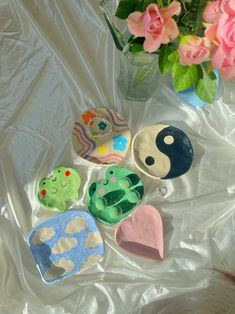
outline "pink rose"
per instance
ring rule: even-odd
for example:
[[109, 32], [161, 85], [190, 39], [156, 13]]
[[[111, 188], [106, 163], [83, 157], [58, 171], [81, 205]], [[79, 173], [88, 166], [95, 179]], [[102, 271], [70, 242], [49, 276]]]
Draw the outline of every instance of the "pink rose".
[[231, 78], [235, 77], [235, 48], [224, 50], [222, 46], [220, 46], [215, 50], [213, 55], [212, 58], [212, 63], [213, 67], [217, 68], [220, 72], [223, 78], [226, 80], [233, 79]]
[[212, 23], [218, 20], [221, 15], [224, 11], [224, 7], [228, 0], [216, 0], [208, 3], [205, 9], [204, 8], [203, 17], [204, 21], [211, 23]]
[[159, 48], [161, 44], [165, 44], [173, 40], [178, 36], [179, 32], [176, 22], [172, 18], [173, 15], [179, 15], [181, 10], [181, 6], [179, 2], [173, 1], [169, 6], [158, 10], [157, 4], [149, 4], [145, 12], [142, 13], [137, 11], [129, 15], [127, 20], [128, 26], [130, 33], [136, 36], [145, 37], [144, 46], [144, 50], [150, 52], [154, 52]]
[[193, 64], [200, 64], [207, 59], [208, 59], [210, 52], [210, 42], [208, 39], [195, 36], [191, 35], [187, 35], [182, 38], [179, 47], [178, 51], [180, 59], [180, 63], [184, 65], [190, 66]]
[[226, 0], [226, 2], [224, 6], [224, 10], [227, 14], [231, 16], [235, 16], [235, 1], [233, 0]]
[[231, 48], [235, 46], [235, 15], [230, 17], [227, 13], [223, 13], [218, 21], [218, 22], [213, 23], [206, 31], [206, 37], [213, 41], [218, 46], [222, 44]]
[[[212, 65], [219, 69], [224, 79], [230, 79], [235, 76], [235, 15], [228, 15], [225, 11], [220, 17], [218, 21], [213, 24], [206, 32], [206, 37], [214, 42], [215, 46], [212, 52]], [[225, 8], [226, 12], [228, 8], [231, 12], [235, 12], [233, 9], [234, 8], [233, 1], [229, 0], [227, 4], [229, 6]]]

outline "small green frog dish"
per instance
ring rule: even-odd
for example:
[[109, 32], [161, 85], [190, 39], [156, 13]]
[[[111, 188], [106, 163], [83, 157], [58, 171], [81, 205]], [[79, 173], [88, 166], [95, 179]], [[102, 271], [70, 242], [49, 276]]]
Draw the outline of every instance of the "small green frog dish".
[[47, 178], [42, 179], [39, 184], [37, 193], [37, 197], [41, 205], [46, 208], [55, 208], [63, 212], [69, 208], [73, 201], [77, 201], [79, 197], [78, 193], [81, 183], [81, 179], [78, 173], [75, 169], [71, 168], [63, 167], [56, 167], [53, 171], [51, 176]]
[[110, 224], [115, 224], [127, 217], [140, 202], [144, 194], [144, 188], [142, 183], [138, 175], [129, 169], [112, 166], [106, 169], [106, 171], [104, 180], [92, 183], [88, 190], [88, 206], [91, 213], [99, 220], [105, 223]]

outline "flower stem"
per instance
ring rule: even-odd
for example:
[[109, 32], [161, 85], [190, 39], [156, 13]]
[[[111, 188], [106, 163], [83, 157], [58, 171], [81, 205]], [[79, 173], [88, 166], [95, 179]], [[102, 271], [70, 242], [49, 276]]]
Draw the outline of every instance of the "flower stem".
[[187, 9], [184, 1], [182, 0], [181, 1], [181, 2], [183, 6], [185, 12], [187, 12]]

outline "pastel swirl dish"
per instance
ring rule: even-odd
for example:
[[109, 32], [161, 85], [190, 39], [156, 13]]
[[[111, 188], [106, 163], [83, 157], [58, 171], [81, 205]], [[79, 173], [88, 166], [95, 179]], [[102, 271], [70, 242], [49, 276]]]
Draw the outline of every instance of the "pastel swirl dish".
[[144, 188], [139, 176], [129, 169], [112, 166], [107, 169], [105, 175], [104, 179], [102, 181], [94, 182], [89, 187], [87, 196], [88, 198], [88, 206], [90, 211], [96, 218], [105, 223], [112, 224], [117, 223], [127, 217], [140, 202], [144, 194]]
[[81, 184], [81, 180], [79, 175], [77, 171], [73, 168], [61, 167], [56, 167], [53, 171], [50, 177], [42, 179], [39, 183], [37, 193], [37, 197], [41, 205], [46, 208], [55, 208], [61, 211], [67, 210], [72, 203], [74, 201], [78, 200], [79, 196], [78, 192]]
[[139, 131], [135, 136], [132, 143], [132, 154], [136, 167], [142, 172], [148, 176], [153, 178], [170, 179], [175, 178], [184, 174], [189, 170], [193, 160], [193, 147], [187, 135], [181, 130], [172, 126], [159, 124], [157, 125], [148, 126]]
[[75, 123], [72, 134], [72, 141], [75, 152], [82, 158], [100, 165], [115, 165], [121, 162], [126, 155], [129, 149], [131, 140], [131, 135], [126, 121], [119, 113], [107, 108], [96, 108], [85, 112]]
[[82, 211], [69, 211], [48, 219], [34, 228], [30, 233], [28, 237], [28, 243], [37, 266], [44, 282], [49, 284], [69, 277], [89, 268], [100, 260], [104, 255], [104, 244], [99, 231], [92, 216], [88, 212]]

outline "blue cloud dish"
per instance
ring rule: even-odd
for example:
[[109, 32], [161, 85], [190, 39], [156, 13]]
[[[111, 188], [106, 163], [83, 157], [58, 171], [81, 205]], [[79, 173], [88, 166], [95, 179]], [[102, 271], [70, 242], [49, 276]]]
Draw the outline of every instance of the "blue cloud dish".
[[33, 229], [28, 236], [28, 244], [30, 248], [38, 269], [44, 282], [48, 284], [62, 280], [78, 273], [90, 267], [104, 256], [104, 244], [93, 217], [88, 212], [82, 211], [69, 211], [51, 218], [45, 221]]

